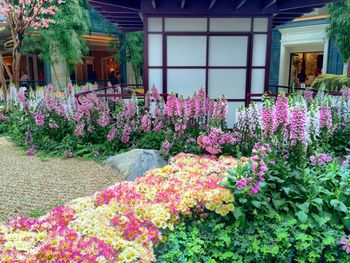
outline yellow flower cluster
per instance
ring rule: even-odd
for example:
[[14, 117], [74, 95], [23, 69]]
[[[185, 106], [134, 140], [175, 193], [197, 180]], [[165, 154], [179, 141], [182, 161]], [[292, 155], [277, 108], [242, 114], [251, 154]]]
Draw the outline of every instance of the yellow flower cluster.
[[[181, 154], [171, 159], [168, 166], [150, 171], [134, 182], [121, 182], [114, 186], [90, 196], [74, 200], [54, 213], [50, 212], [36, 222], [22, 221], [15, 227], [0, 226], [0, 261], [5, 262], [22, 258], [30, 258], [34, 260], [27, 262], [50, 262], [56, 257], [62, 257], [60, 253], [67, 256], [66, 249], [74, 247], [69, 255], [76, 259], [88, 256], [98, 262], [155, 262], [153, 247], [166, 238], [161, 235], [161, 229], [173, 229], [176, 222], [181, 216], [204, 212], [206, 210], [213, 211], [223, 216], [234, 210], [234, 199], [231, 191], [218, 185], [221, 181], [227, 170], [237, 165], [239, 161], [230, 157], [222, 157], [200, 156], [185, 154]], [[90, 245], [91, 242], [87, 241], [83, 251], [73, 251], [79, 249], [79, 245], [74, 245], [78, 237], [91, 239], [100, 245]], [[49, 244], [58, 248], [53, 251]], [[59, 230], [52, 232], [56, 225]], [[100, 255], [96, 251], [96, 247], [100, 250]], [[114, 253], [108, 252], [111, 247]], [[37, 225], [41, 225], [38, 232]]]

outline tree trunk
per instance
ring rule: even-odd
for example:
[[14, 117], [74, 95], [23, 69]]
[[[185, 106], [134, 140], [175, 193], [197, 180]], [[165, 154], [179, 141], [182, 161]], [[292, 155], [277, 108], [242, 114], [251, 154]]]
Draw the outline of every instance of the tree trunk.
[[16, 88], [19, 89], [20, 87], [20, 69], [21, 55], [17, 48], [15, 49], [13, 53], [13, 61], [12, 66], [13, 78], [13, 82]]
[[348, 61], [347, 74], [347, 76], [350, 77], [350, 58]]
[[5, 78], [4, 69], [4, 63], [2, 54], [0, 54], [0, 74], [1, 84], [3, 91], [4, 98], [5, 104], [6, 106], [7, 104], [7, 98], [8, 92]]

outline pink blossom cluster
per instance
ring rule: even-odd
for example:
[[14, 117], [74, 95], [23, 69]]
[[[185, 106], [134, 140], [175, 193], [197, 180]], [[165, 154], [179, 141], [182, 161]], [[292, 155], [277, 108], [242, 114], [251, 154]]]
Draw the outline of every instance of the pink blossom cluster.
[[212, 128], [208, 134], [206, 135], [202, 135], [197, 138], [198, 147], [213, 155], [217, 155], [221, 153], [224, 146], [227, 145], [232, 145], [238, 141], [238, 138], [235, 138], [232, 134], [223, 132], [221, 129], [217, 128]]
[[247, 191], [249, 195], [253, 195], [258, 193], [260, 189], [260, 183], [265, 181], [264, 175], [268, 172], [268, 168], [265, 162], [269, 153], [271, 152], [271, 148], [269, 144], [262, 145], [259, 143], [255, 144], [252, 153], [252, 155], [249, 159], [251, 166], [250, 171], [251, 173], [245, 177], [240, 178], [236, 182], [236, 189], [240, 191]]
[[342, 238], [340, 242], [342, 244], [343, 248], [346, 252], [346, 253], [350, 254], [350, 236], [349, 234], [347, 238]]
[[20, 0], [15, 2], [6, 0], [0, 0], [0, 12], [4, 17], [6, 22], [9, 17], [9, 21], [20, 21], [22, 25], [21, 30], [25, 30], [26, 28], [30, 26], [37, 30], [40, 27], [48, 28], [49, 24], [53, 22], [52, 16], [59, 10], [57, 5], [63, 4], [63, 0]]
[[34, 116], [36, 125], [39, 127], [42, 127], [45, 123], [45, 116], [40, 112], [35, 112]]
[[171, 164], [163, 168], [150, 171], [143, 177], [134, 182], [121, 182], [92, 196], [76, 199], [64, 206], [57, 207], [39, 219], [34, 219], [19, 217], [5, 225], [0, 225], [0, 262], [26, 262], [30, 263], [45, 262], [155, 262], [153, 249], [163, 238], [160, 230], [167, 229], [172, 230], [180, 218], [209, 210], [224, 216], [234, 211], [234, 199], [230, 190], [219, 186], [226, 169], [230, 169], [238, 164], [238, 160], [231, 157], [216, 158], [211, 156], [200, 156], [181, 154], [171, 159]]
[[311, 156], [310, 159], [310, 161], [313, 166], [320, 165], [325, 165], [333, 161], [333, 158], [327, 154], [325, 153], [316, 153], [316, 154]]
[[326, 106], [321, 106], [319, 112], [319, 118], [320, 124], [319, 122], [320, 129], [327, 129], [329, 132], [332, 128], [332, 115], [331, 108]]
[[274, 126], [273, 130], [276, 131], [280, 128], [283, 133], [286, 133], [289, 123], [289, 105], [288, 98], [285, 96], [278, 96], [276, 103]]
[[343, 87], [341, 91], [342, 91], [342, 95], [345, 100], [350, 100], [350, 87]]
[[306, 128], [307, 122], [307, 115], [306, 117], [307, 110], [308, 109], [304, 108], [299, 109], [298, 107], [294, 107], [292, 111], [292, 114], [290, 128], [290, 141], [292, 146], [294, 146], [298, 143], [303, 144], [305, 144], [307, 140], [307, 132]]

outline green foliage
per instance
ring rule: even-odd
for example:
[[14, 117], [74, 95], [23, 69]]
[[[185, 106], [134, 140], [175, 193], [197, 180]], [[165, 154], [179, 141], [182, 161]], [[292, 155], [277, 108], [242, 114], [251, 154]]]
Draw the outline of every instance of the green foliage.
[[350, 128], [346, 128], [340, 131], [335, 131], [330, 141], [331, 149], [333, 149], [336, 155], [339, 156], [345, 156], [347, 153], [347, 149], [350, 149], [350, 139], [349, 141], [350, 135]]
[[137, 141], [136, 144], [136, 148], [149, 149], [161, 149], [162, 144], [165, 139], [166, 136], [164, 132], [162, 131], [158, 132], [152, 132], [148, 133]]
[[252, 262], [256, 263], [271, 262], [287, 263], [292, 262], [348, 262], [348, 257], [339, 244], [339, 237], [346, 235], [341, 228], [326, 222], [322, 227], [316, 229], [313, 225], [307, 224], [299, 224], [295, 218], [286, 218], [277, 216], [268, 221], [260, 221], [250, 222], [247, 226], [243, 228], [234, 219], [229, 217], [221, 218], [213, 215], [209, 215], [209, 219], [197, 219], [193, 218], [179, 224], [174, 231], [169, 234], [165, 243], [160, 244], [156, 250], [157, 262], [175, 263], [190, 263], [211, 262], [226, 263]]
[[324, 87], [326, 87], [327, 91], [335, 91], [339, 92], [344, 86], [349, 88], [350, 84], [350, 78], [346, 77], [347, 76], [341, 75], [326, 74], [316, 78], [312, 84], [312, 88], [320, 90]]
[[65, 1], [60, 7], [54, 18], [54, 22], [50, 24], [50, 27], [46, 29], [39, 29], [39, 37], [33, 36], [27, 36], [25, 40], [25, 52], [39, 51], [39, 57], [53, 65], [58, 58], [64, 58], [69, 64], [76, 64], [81, 62], [83, 56], [87, 53], [88, 49], [87, 45], [83, 37], [83, 35], [89, 32], [90, 23], [89, 18], [88, 8], [84, 0], [71, 0], [69, 1]]
[[[116, 60], [121, 64], [128, 62], [132, 64], [133, 69], [135, 73], [136, 82], [139, 83], [141, 82], [140, 77], [141, 70], [143, 69], [143, 32], [131, 32], [126, 34], [120, 33], [118, 34], [118, 38], [112, 40], [110, 44], [110, 48], [112, 51], [117, 50], [117, 52], [115, 55]], [[124, 55], [122, 54], [126, 54], [126, 58]]]
[[303, 167], [299, 166], [295, 167], [291, 163], [276, 156], [272, 156], [276, 163], [269, 165], [269, 170], [264, 182], [260, 183], [261, 189], [256, 195], [248, 195], [242, 191], [236, 190], [236, 181], [245, 174], [249, 174], [250, 170], [250, 163], [241, 165], [229, 172], [228, 180], [224, 185], [232, 189], [236, 200], [234, 216], [242, 226], [246, 226], [251, 220], [271, 220], [277, 215], [298, 218], [301, 223], [305, 223], [312, 224], [316, 227], [320, 227], [329, 221], [335, 224], [343, 225], [350, 231], [350, 171], [334, 162], [323, 166], [318, 165], [314, 166], [307, 164]]
[[39, 209], [31, 211], [27, 213], [26, 214], [25, 216], [32, 218], [39, 218], [44, 215], [49, 211], [58, 206], [64, 205], [64, 203], [63, 202], [59, 202], [57, 203], [53, 205], [52, 205], [46, 209]]
[[350, 0], [344, 0], [338, 3], [328, 4], [328, 8], [330, 15], [329, 20], [330, 26], [329, 24], [328, 33], [331, 39], [335, 39], [336, 43], [340, 50], [345, 62], [350, 58], [350, 33], [349, 35], [350, 29]]

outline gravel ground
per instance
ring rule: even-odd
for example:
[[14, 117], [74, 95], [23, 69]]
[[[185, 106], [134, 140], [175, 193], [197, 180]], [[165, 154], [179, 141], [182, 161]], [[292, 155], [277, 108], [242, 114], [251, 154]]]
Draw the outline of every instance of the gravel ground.
[[117, 174], [111, 169], [93, 161], [89, 161], [74, 159], [65, 160], [56, 158], [44, 161], [36, 157], [28, 157], [19, 149], [5, 139], [0, 137], [0, 222], [4, 222], [11, 219], [15, 216], [24, 214], [34, 210], [42, 210], [79, 197], [90, 195], [97, 191], [108, 187], [119, 181]]

